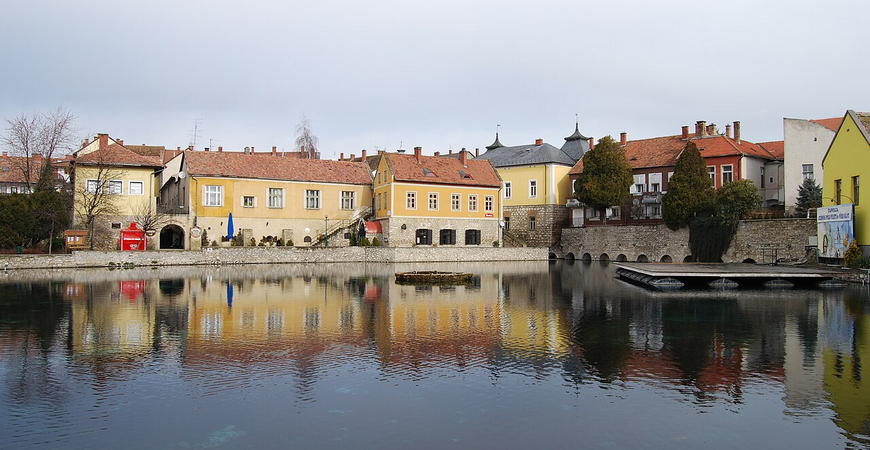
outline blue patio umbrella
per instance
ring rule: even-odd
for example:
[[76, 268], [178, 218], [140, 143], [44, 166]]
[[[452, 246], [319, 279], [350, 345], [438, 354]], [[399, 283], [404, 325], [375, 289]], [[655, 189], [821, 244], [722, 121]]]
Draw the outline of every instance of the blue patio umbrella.
[[229, 239], [233, 239], [235, 231], [232, 213], [229, 213], [228, 222], [227, 238]]
[[228, 307], [230, 307], [231, 309], [234, 293], [234, 291], [232, 282], [230, 280], [227, 285], [227, 299]]

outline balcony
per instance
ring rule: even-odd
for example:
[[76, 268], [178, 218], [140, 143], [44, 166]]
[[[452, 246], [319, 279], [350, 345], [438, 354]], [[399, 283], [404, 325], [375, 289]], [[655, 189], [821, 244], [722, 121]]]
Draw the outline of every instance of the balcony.
[[643, 194], [642, 203], [645, 204], [662, 204], [662, 192], [650, 192]]

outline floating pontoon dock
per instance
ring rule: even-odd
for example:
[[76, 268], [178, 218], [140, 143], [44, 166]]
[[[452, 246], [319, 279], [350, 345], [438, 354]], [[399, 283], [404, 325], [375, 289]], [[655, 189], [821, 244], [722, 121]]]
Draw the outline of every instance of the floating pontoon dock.
[[845, 283], [832, 279], [840, 273], [832, 270], [779, 266], [733, 263], [712, 263], [708, 264], [686, 263], [618, 263], [616, 273], [620, 278], [652, 288], [664, 290], [671, 289], [679, 289], [686, 285], [697, 287], [709, 287], [717, 289], [730, 289], [741, 287], [789, 288], [798, 285], [808, 287], [842, 287]]

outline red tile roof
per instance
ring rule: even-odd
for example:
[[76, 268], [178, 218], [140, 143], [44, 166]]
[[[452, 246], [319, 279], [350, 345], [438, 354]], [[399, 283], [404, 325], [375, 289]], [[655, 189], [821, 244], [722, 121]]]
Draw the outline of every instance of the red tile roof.
[[75, 158], [76, 164], [85, 165], [100, 165], [123, 166], [146, 167], [162, 167], [163, 165], [160, 157], [143, 156], [133, 152], [118, 144], [111, 144], [107, 146]]
[[[0, 182], [11, 183], [24, 183], [24, 169], [26, 162], [25, 157], [4, 155], [0, 157]], [[30, 169], [31, 175], [31, 179], [34, 183], [39, 175], [39, 170], [41, 166], [42, 160], [34, 160]]]
[[784, 157], [784, 141], [772, 141], [759, 143], [757, 144], [769, 152], [773, 156], [777, 159], [782, 161]]
[[303, 159], [296, 157], [284, 157], [279, 154], [263, 153], [248, 154], [239, 152], [223, 152], [185, 151], [183, 156], [187, 171], [193, 176], [205, 176], [316, 182], [369, 185], [372, 181], [371, 175], [365, 164], [361, 162]]
[[843, 121], [843, 117], [834, 118], [811, 120], [811, 121], [819, 124], [835, 132], [838, 130]]
[[489, 160], [478, 159], [467, 159], [464, 167], [459, 158], [450, 158], [431, 156], [421, 156], [421, 163], [411, 154], [386, 153], [387, 163], [391, 168], [394, 178], [398, 181], [407, 181], [437, 184], [445, 184], [475, 186], [501, 187], [501, 180]]

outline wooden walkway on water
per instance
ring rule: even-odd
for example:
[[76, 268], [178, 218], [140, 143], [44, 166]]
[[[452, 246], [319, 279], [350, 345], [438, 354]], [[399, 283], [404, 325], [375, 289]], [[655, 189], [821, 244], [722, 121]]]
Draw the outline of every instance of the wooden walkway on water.
[[831, 270], [775, 265], [765, 265], [734, 263], [617, 263], [617, 275], [622, 279], [657, 289], [679, 289], [685, 286], [706, 287], [721, 289], [732, 289], [740, 287], [768, 288], [815, 287], [830, 288], [843, 287], [846, 283], [834, 279], [840, 272]]

